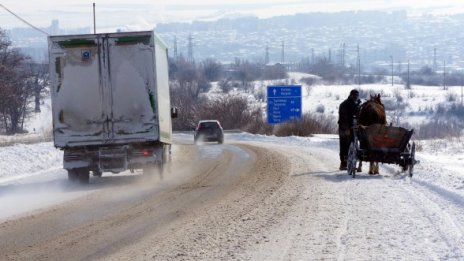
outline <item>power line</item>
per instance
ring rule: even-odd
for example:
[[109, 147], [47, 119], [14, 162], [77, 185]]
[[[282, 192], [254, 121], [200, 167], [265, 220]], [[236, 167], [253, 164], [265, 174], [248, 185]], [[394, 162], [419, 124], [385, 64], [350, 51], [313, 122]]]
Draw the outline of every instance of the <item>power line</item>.
[[34, 29], [48, 36], [49, 34], [46, 32], [38, 28], [30, 23], [13, 12], [7, 8], [2, 4], [0, 4], [0, 8], [1, 7], [14, 16], [20, 20], [24, 23], [28, 25]]
[[190, 32], [188, 39], [188, 60], [190, 63], [194, 63], [193, 48], [193, 38], [191, 33]]

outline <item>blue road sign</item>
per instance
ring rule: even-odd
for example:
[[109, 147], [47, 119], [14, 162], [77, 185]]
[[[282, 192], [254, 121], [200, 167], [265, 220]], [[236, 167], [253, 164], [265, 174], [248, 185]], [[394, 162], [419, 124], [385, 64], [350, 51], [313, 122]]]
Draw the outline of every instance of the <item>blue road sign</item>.
[[269, 124], [276, 124], [291, 120], [296, 120], [301, 118], [302, 110], [302, 104], [301, 85], [283, 85], [279, 86], [267, 86], [267, 118]]

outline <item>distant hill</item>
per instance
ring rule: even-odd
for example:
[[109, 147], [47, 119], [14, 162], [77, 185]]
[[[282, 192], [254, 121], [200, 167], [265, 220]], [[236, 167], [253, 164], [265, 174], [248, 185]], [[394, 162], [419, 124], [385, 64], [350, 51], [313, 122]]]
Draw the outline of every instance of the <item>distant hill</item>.
[[191, 23], [161, 23], [156, 25], [156, 30], [160, 33], [190, 31], [233, 30], [238, 30], [242, 32], [254, 32], [269, 29], [283, 28], [295, 30], [302, 29], [309, 27], [334, 26], [340, 26], [365, 23], [382, 25], [383, 24], [400, 23], [408, 18], [406, 11], [383, 12], [381, 11], [344, 11], [346, 12], [328, 13], [305, 13], [293, 15], [280, 16], [264, 19], [250, 16], [231, 19], [223, 18], [216, 21], [195, 21]]
[[186, 56], [188, 52], [188, 36], [192, 34], [193, 40], [194, 59], [213, 58], [223, 62], [231, 62], [236, 58], [254, 60], [264, 60], [266, 50], [268, 46], [270, 62], [282, 62], [282, 45], [284, 45], [284, 61], [292, 63], [299, 62], [304, 58], [308, 60], [322, 58], [327, 59], [334, 63], [357, 64], [358, 50], [363, 69], [382, 68], [390, 70], [393, 59], [397, 71], [405, 70], [409, 59], [412, 70], [426, 65], [439, 71], [444, 61], [449, 70], [464, 69], [464, 46], [462, 42], [464, 35], [462, 28], [464, 21], [464, 15], [442, 16], [423, 15], [419, 16], [409, 16], [406, 10], [390, 11], [348, 11], [332, 13], [305, 13], [261, 19], [254, 17], [223, 18], [215, 21], [196, 21], [189, 23], [165, 23], [157, 24], [155, 29], [169, 45], [171, 55], [176, 40], [178, 54]]

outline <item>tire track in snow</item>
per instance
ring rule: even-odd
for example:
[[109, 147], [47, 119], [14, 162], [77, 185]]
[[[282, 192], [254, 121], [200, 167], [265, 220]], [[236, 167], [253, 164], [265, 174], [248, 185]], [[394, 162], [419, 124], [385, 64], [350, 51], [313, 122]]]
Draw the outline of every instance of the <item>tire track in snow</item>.
[[[464, 225], [458, 220], [464, 218], [463, 204], [464, 206], [464, 198], [445, 189], [424, 181], [414, 180], [409, 184], [403, 184], [403, 188], [411, 197], [419, 208], [429, 220], [431, 224], [437, 224], [436, 230], [440, 235], [443, 240], [452, 251], [453, 255], [446, 254], [445, 259], [457, 259], [462, 260], [464, 257], [463, 245], [464, 247]], [[459, 196], [461, 200], [458, 199]]]
[[345, 213], [347, 213], [344, 217], [344, 222], [342, 227], [341, 228], [337, 238], [337, 250], [338, 254], [337, 256], [337, 260], [345, 260], [346, 258], [346, 252], [348, 237], [348, 229], [353, 217], [352, 212], [353, 214], [352, 204], [353, 204], [352, 200], [354, 197], [352, 190], [350, 186], [346, 186], [344, 194], [349, 195], [346, 197], [344, 197], [344, 205], [347, 206]]
[[[389, 165], [383, 168], [395, 177], [399, 175], [404, 175], [396, 180], [403, 182], [402, 187], [411, 197], [422, 212], [429, 220], [431, 224], [439, 224], [437, 231], [450, 249], [452, 249], [456, 256], [446, 256], [446, 258], [453, 258], [464, 259], [464, 252], [462, 249], [464, 245], [464, 224], [460, 221], [464, 215], [464, 196], [440, 186], [440, 182], [434, 183], [421, 179], [422, 175], [426, 174], [428, 178], [436, 176], [436, 173], [425, 173], [421, 168], [418, 173], [411, 178], [407, 177], [407, 173], [403, 174], [399, 174], [400, 172]], [[419, 167], [427, 168], [428, 166], [419, 165]], [[438, 172], [445, 172], [441, 167]]]

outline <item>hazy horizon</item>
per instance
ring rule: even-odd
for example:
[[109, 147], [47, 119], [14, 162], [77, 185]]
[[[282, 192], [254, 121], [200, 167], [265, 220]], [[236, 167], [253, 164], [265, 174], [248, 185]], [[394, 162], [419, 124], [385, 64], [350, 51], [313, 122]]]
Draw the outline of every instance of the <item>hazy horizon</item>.
[[[325, 1], [319, 0], [237, 0], [232, 4], [225, 1], [201, 0], [186, 4], [183, 0], [160, 1], [156, 2], [144, 0], [135, 0], [129, 4], [125, 1], [118, 0], [114, 1], [105, 0], [97, 1], [82, 1], [72, 0], [65, 3], [56, 1], [41, 1], [40, 4], [30, 1], [23, 1], [3, 0], [1, 4], [10, 10], [37, 27], [49, 27], [52, 20], [59, 20], [61, 28], [93, 27], [92, 3], [96, 2], [97, 29], [104, 30], [110, 28], [128, 27], [133, 30], [143, 30], [152, 29], [157, 23], [170, 22], [189, 22], [195, 20], [214, 20], [225, 17], [234, 17], [246, 15], [252, 15], [261, 18], [267, 18], [282, 15], [290, 15], [298, 13], [351, 11], [362, 10], [397, 10], [402, 9], [407, 10], [409, 14], [423, 13], [428, 14], [447, 14], [464, 13], [464, 2], [448, 0], [437, 1], [427, 0], [418, 1], [382, 0], [358, 0], [354, 1], [332, 0]], [[6, 29], [17, 27], [28, 27], [26, 25], [2, 8], [0, 8], [0, 27]]]

